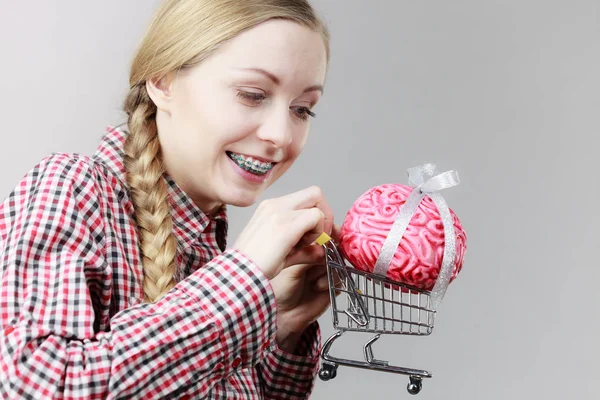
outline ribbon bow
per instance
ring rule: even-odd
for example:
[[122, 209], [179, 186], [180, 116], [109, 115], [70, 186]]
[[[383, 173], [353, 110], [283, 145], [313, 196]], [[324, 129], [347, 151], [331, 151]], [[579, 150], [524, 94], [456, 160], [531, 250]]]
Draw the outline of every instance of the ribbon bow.
[[459, 178], [456, 170], [447, 171], [434, 176], [437, 167], [433, 164], [429, 163], [408, 169], [409, 185], [415, 187], [400, 210], [393, 225], [385, 240], [375, 265], [374, 273], [383, 276], [387, 276], [388, 269], [397, 248], [410, 222], [420, 203], [425, 196], [430, 197], [438, 209], [443, 223], [445, 241], [442, 265], [435, 284], [430, 293], [432, 300], [432, 309], [435, 310], [443, 298], [450, 280], [456, 255], [456, 239], [453, 220], [446, 202], [439, 191], [459, 184]]

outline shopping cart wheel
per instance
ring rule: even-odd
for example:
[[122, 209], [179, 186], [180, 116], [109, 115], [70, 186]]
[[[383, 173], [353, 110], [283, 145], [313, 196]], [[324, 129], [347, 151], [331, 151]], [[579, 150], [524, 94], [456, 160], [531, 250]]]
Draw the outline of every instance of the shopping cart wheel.
[[326, 381], [333, 379], [337, 376], [337, 365], [328, 363], [323, 363], [321, 368], [319, 372], [319, 376], [321, 380]]
[[415, 395], [419, 393], [421, 391], [422, 387], [422, 378], [415, 376], [410, 376], [410, 382], [407, 386], [407, 389], [409, 393]]

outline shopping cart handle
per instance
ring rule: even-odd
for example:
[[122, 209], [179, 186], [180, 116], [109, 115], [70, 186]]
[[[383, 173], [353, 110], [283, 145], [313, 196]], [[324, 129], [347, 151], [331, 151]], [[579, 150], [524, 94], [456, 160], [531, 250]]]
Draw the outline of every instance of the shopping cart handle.
[[315, 241], [319, 246], [321, 246], [328, 242], [332, 240], [332, 239], [327, 233], [323, 232]]
[[346, 293], [352, 306], [352, 310], [344, 312], [357, 324], [362, 327], [366, 327], [370, 323], [370, 318], [364, 303], [361, 297], [361, 291], [357, 289], [352, 278], [348, 272], [346, 263], [337, 248], [335, 241], [327, 234], [324, 232], [314, 241], [319, 245], [324, 247], [326, 254], [326, 261], [328, 273], [328, 279], [330, 287], [330, 293], [332, 304], [335, 304], [336, 281], [338, 281], [334, 275], [336, 275], [343, 287], [342, 291]]

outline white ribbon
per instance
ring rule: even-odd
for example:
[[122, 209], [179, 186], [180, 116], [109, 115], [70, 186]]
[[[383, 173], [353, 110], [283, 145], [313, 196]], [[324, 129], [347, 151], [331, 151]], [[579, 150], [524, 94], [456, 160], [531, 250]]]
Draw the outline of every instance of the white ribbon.
[[415, 187], [400, 210], [393, 225], [385, 240], [375, 265], [374, 273], [382, 276], [386, 276], [396, 250], [408, 226], [420, 203], [425, 196], [430, 197], [438, 209], [443, 223], [444, 231], [444, 249], [442, 265], [435, 284], [430, 293], [432, 301], [432, 310], [436, 309], [443, 298], [450, 280], [456, 256], [456, 239], [453, 220], [446, 202], [439, 191], [459, 184], [458, 171], [452, 170], [434, 176], [437, 167], [433, 164], [428, 163], [408, 169], [409, 179], [409, 185]]

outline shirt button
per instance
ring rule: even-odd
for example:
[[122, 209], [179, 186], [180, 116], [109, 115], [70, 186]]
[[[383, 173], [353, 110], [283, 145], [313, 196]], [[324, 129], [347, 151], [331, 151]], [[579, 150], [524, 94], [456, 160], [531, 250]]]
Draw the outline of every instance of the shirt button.
[[269, 349], [270, 345], [270, 342], [265, 342], [262, 346], [262, 350], [265, 351], [268, 349]]
[[235, 358], [232, 365], [234, 367], [232, 368], [237, 368], [241, 363], [241, 359], [239, 358]]

